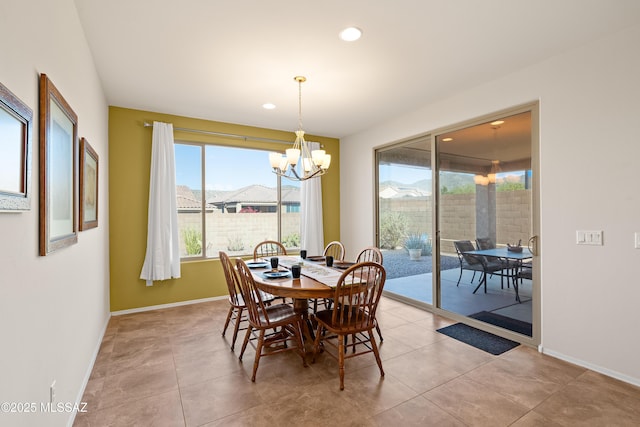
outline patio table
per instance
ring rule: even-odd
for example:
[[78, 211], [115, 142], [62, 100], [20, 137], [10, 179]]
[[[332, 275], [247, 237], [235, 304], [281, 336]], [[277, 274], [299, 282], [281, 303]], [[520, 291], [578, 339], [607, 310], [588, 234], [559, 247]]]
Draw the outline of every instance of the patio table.
[[[481, 250], [465, 251], [464, 254], [497, 258], [508, 260], [513, 260], [518, 261], [519, 265], [524, 261], [532, 258], [532, 255], [528, 248], [523, 248], [522, 252], [509, 251], [505, 246], [500, 248], [496, 248]], [[520, 303], [519, 291], [517, 281], [517, 270], [514, 275], [513, 283], [515, 292], [516, 301]], [[475, 294], [479, 286], [474, 291]]]

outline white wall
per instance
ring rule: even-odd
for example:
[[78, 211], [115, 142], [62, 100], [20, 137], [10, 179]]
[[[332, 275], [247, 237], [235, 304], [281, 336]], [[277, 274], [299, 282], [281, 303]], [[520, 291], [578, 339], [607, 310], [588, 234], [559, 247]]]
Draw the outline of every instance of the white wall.
[[[0, 7], [0, 81], [34, 111], [32, 196], [31, 210], [23, 213], [0, 213], [0, 398], [0, 402], [49, 402], [49, 386], [56, 379], [57, 402], [75, 402], [81, 390], [109, 316], [108, 203], [108, 109], [78, 17], [72, 0], [24, 0], [20, 1], [1, 1]], [[39, 202], [38, 144], [38, 79], [40, 73], [46, 73], [60, 91], [78, 116], [78, 137], [85, 136], [99, 155], [99, 227], [79, 233], [77, 244], [44, 257], [38, 255]], [[72, 415], [68, 413], [0, 414], [0, 425], [56, 426], [69, 424]]]
[[[640, 192], [637, 187], [640, 158], [640, 26], [624, 29], [614, 35], [550, 59], [511, 75], [422, 108], [341, 141], [341, 238], [347, 248], [361, 248], [373, 243], [373, 217], [362, 214], [364, 206], [373, 206], [373, 148], [382, 145], [509, 107], [536, 100], [540, 100], [541, 238], [542, 345], [545, 352], [639, 385], [640, 375], [638, 328], [640, 324], [640, 279], [637, 266], [640, 262], [640, 249], [633, 249], [633, 233], [640, 230]], [[604, 246], [575, 246], [576, 229], [604, 230]], [[356, 163], [358, 168], [344, 166]]]

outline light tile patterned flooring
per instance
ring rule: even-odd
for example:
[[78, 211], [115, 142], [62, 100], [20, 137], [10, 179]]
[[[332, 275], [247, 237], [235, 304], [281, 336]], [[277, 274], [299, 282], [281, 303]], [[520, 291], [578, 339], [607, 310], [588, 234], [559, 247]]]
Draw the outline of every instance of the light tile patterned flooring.
[[278, 354], [261, 359], [255, 384], [250, 381], [254, 352], [249, 346], [241, 363], [237, 358], [242, 336], [233, 353], [229, 345], [232, 332], [222, 338], [221, 331], [228, 308], [227, 301], [217, 301], [114, 317], [110, 321], [83, 399], [88, 405], [88, 413], [78, 414], [74, 426], [297, 426], [355, 425], [362, 426], [576, 426], [640, 426], [640, 388], [538, 353], [522, 345], [500, 356], [494, 356], [435, 332], [452, 321], [389, 299], [382, 299], [379, 317], [384, 339], [380, 347], [386, 376], [381, 378], [372, 353], [346, 361], [345, 390], [340, 392], [336, 361], [323, 353], [315, 363], [304, 369], [298, 355], [292, 352]]

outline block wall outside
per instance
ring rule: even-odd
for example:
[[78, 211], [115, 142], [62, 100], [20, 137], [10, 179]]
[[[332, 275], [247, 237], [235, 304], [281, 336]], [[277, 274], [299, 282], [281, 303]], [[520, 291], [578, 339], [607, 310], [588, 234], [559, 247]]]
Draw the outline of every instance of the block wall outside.
[[[208, 225], [215, 224], [215, 226], [210, 226], [207, 231], [207, 251], [209, 256], [217, 257], [219, 249], [234, 255], [249, 254], [253, 252], [253, 247], [262, 240], [278, 240], [277, 229], [277, 213], [226, 213], [214, 212], [206, 214], [206, 221]], [[293, 234], [300, 235], [300, 213], [282, 213], [282, 236], [284, 241]], [[201, 232], [201, 213], [178, 213], [179, 230], [190, 228]], [[179, 235], [180, 243], [180, 252], [183, 256], [186, 252], [183, 237]], [[239, 242], [243, 248], [242, 250], [231, 250], [230, 244], [234, 245]]]
[[[215, 248], [215, 254], [208, 254], [216, 256], [219, 249], [228, 251], [229, 237], [237, 238], [244, 246], [244, 250], [238, 253], [250, 253], [255, 244], [263, 240], [277, 240], [277, 213], [234, 214], [215, 212], [207, 214], [206, 223], [217, 225], [208, 229], [207, 238], [209, 249]], [[476, 227], [475, 194], [450, 194], [441, 196], [440, 211], [440, 222], [442, 253], [455, 254], [453, 240], [476, 240]], [[529, 189], [520, 191], [498, 192], [496, 196], [497, 244], [517, 243], [520, 239], [525, 246], [531, 234], [531, 195]], [[407, 229], [409, 233], [426, 233], [432, 238], [431, 196], [426, 198], [380, 199], [380, 206], [382, 210], [402, 213], [407, 220]], [[282, 213], [282, 235], [284, 239], [300, 230], [300, 213]], [[192, 227], [198, 231], [201, 227], [199, 213], [181, 213], [178, 215], [180, 228]], [[181, 253], [184, 253], [184, 242], [181, 236]]]
[[[452, 241], [459, 240], [467, 240], [476, 241], [476, 199], [475, 194], [447, 194], [440, 197], [440, 224], [442, 252], [452, 254], [456, 252]], [[517, 243], [520, 239], [525, 246], [531, 234], [531, 194], [530, 190], [496, 192], [496, 198], [497, 244], [502, 245], [509, 243]], [[432, 217], [431, 213], [432, 197], [424, 198], [380, 199], [380, 209], [384, 212], [398, 212], [403, 214], [407, 220], [409, 233], [426, 233], [432, 238]]]

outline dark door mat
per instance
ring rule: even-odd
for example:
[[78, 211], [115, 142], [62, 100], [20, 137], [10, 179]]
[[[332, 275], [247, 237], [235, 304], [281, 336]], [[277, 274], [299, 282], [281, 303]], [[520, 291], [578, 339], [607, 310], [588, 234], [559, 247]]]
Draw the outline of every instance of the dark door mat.
[[470, 315], [469, 317], [515, 332], [531, 337], [532, 335], [532, 324], [530, 323], [500, 315], [498, 314], [485, 311], [483, 311]]
[[519, 343], [498, 336], [467, 325], [462, 323], [458, 323], [436, 330], [438, 332], [487, 352], [494, 355], [499, 355], [518, 346]]

